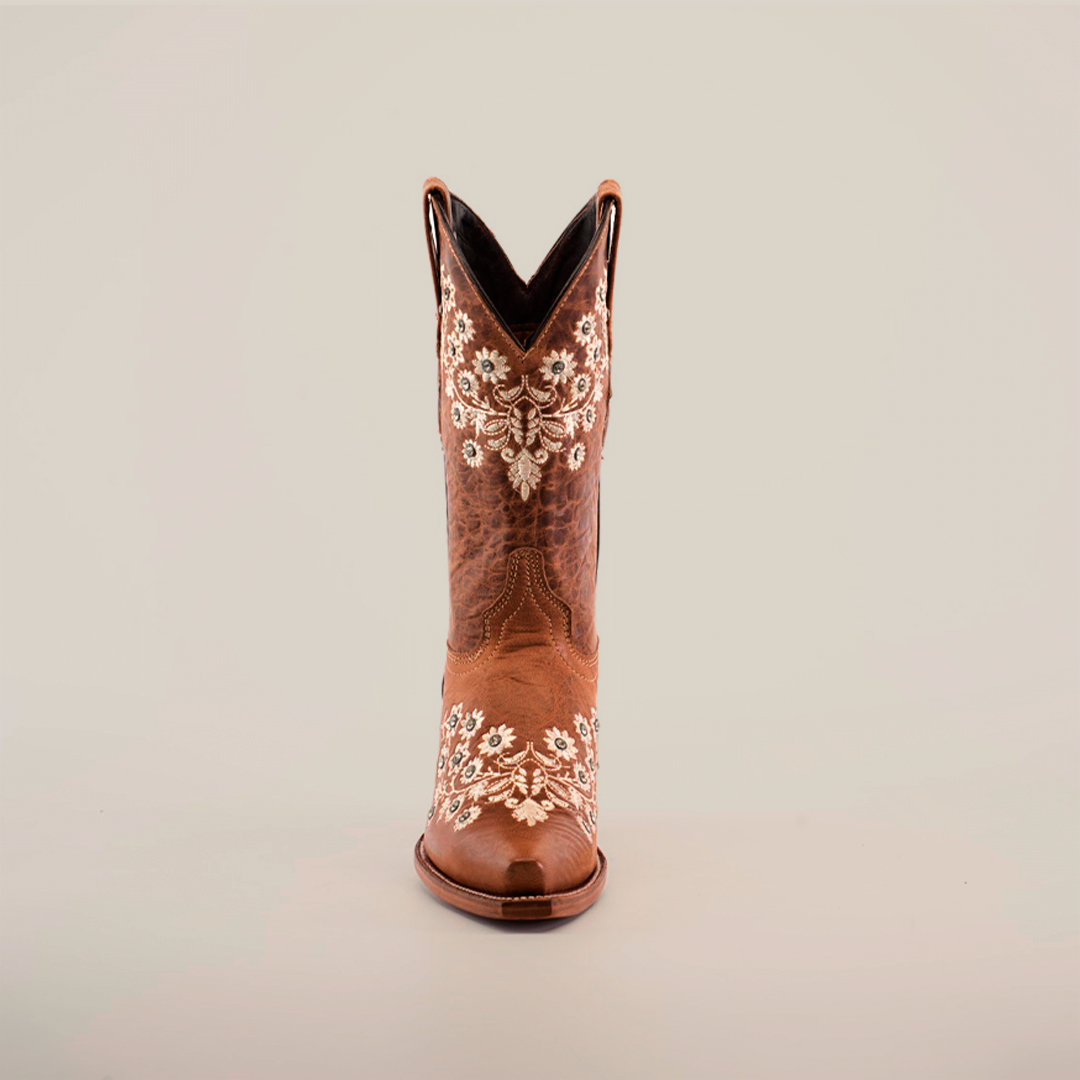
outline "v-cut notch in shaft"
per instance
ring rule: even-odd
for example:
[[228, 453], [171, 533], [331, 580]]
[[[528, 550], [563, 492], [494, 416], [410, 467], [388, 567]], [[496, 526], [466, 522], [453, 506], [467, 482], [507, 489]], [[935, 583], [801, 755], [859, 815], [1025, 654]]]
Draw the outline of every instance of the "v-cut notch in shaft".
[[[529, 352], [553, 317], [561, 299], [570, 288], [600, 240], [610, 234], [613, 206], [617, 199], [606, 187], [613, 182], [606, 181], [573, 218], [527, 283], [517, 273], [501, 245], [486, 224], [467, 204], [433, 177], [424, 196], [439, 195], [431, 201], [435, 208], [439, 240], [445, 239], [453, 248], [461, 265], [492, 315], [515, 344], [525, 353]], [[436, 256], [433, 248], [433, 269]]]

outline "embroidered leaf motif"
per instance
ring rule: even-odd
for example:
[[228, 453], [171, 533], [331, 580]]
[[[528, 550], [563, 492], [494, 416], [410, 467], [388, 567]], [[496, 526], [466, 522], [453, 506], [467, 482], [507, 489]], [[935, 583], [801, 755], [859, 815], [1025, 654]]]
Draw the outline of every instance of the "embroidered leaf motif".
[[539, 464], [527, 450], [519, 453], [510, 464], [509, 477], [513, 486], [520, 491], [523, 500], [527, 500], [530, 494], [539, 484], [541, 477], [541, 472]]
[[531, 797], [513, 809], [513, 817], [520, 821], [525, 821], [529, 826], [533, 826], [540, 822], [547, 820], [549, 814], [536, 802]]

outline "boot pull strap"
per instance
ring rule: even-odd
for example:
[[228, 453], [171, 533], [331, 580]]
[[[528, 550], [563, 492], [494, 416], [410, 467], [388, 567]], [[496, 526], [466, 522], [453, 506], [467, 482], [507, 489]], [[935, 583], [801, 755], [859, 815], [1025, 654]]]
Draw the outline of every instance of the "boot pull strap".
[[444, 215], [449, 219], [450, 207], [450, 192], [445, 183], [437, 177], [430, 177], [424, 182], [423, 197], [424, 223], [437, 302], [436, 317], [436, 340], [435, 351], [437, 359], [436, 372], [436, 398], [437, 424], [440, 441], [443, 437], [442, 426], [442, 377], [440, 353], [442, 344], [441, 340], [442, 326], [442, 290], [438, 246], [438, 223], [432, 209], [431, 201], [434, 196], [442, 200]]
[[424, 223], [437, 302], [441, 305], [441, 284], [439, 268], [439, 257], [437, 235], [437, 223], [432, 219], [430, 201], [433, 196], [442, 199], [444, 215], [449, 219], [450, 211], [450, 193], [446, 184], [437, 177], [430, 177], [424, 182], [423, 197]]
[[[597, 206], [598, 224], [602, 217], [609, 199], [614, 205], [614, 220], [609, 239], [607, 254], [608, 269], [606, 304], [608, 309], [607, 320], [607, 335], [609, 354], [613, 354], [613, 314], [612, 303], [617, 251], [622, 215], [622, 201], [620, 185], [614, 179], [606, 179], [599, 186], [597, 194]], [[605, 442], [610, 416], [610, 406], [605, 410], [604, 421], [601, 436], [601, 446]], [[605, 401], [609, 406], [612, 395], [612, 378], [609, 370], [607, 381]], [[599, 520], [597, 530], [599, 534]]]
[[620, 185], [614, 179], [606, 179], [599, 186], [597, 194], [597, 224], [601, 220], [608, 200], [613, 201], [615, 210], [614, 223], [610, 234], [607, 253], [608, 267], [607, 304], [610, 309], [614, 286], [615, 268], [622, 214], [622, 201]]

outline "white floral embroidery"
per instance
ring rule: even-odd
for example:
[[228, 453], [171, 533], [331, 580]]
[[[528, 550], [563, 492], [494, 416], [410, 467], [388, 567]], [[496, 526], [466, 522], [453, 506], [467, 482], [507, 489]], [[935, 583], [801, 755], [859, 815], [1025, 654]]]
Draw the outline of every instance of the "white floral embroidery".
[[542, 360], [541, 374], [544, 379], [558, 385], [569, 381], [576, 367], [576, 361], [571, 353], [565, 349], [557, 351], [553, 350]]
[[479, 805], [473, 804], [460, 813], [455, 819], [453, 827], [457, 831], [462, 829], [467, 825], [474, 821], [480, 816], [482, 809]]
[[490, 728], [485, 732], [479, 748], [480, 753], [491, 756], [504, 753], [516, 740], [514, 729], [501, 724], [498, 728]]
[[446, 316], [450, 310], [454, 308], [455, 302], [455, 289], [451, 277], [444, 267], [441, 270], [441, 304], [444, 316]]
[[464, 356], [463, 347], [460, 337], [455, 334], [450, 334], [444, 339], [443, 362], [446, 367], [450, 368], [460, 362]]
[[579, 344], [587, 347], [591, 345], [596, 334], [597, 327], [597, 323], [595, 315], [591, 311], [582, 316], [575, 328], [575, 337]]
[[594, 707], [589, 717], [576, 713], [569, 730], [554, 725], [544, 731], [544, 749], [538, 749], [533, 741], [527, 741], [523, 749], [512, 750], [519, 739], [514, 728], [504, 724], [485, 726], [485, 714], [477, 708], [466, 713], [463, 702], [453, 705], [444, 715], [435, 794], [426, 818], [430, 821], [437, 816], [458, 832], [479, 818], [483, 804], [504, 804], [514, 819], [531, 827], [549, 820], [552, 811], [568, 810], [588, 837], [594, 835], [597, 823], [596, 785], [598, 720]]
[[558, 756], [567, 760], [577, 756], [577, 749], [575, 741], [568, 732], [557, 728], [551, 728], [546, 731], [545, 740], [550, 751]]
[[597, 420], [597, 404], [604, 399], [607, 363], [607, 268], [596, 290], [595, 306], [577, 319], [574, 334], [584, 356], [567, 349], [552, 349], [542, 360], [538, 372], [512, 379], [509, 360], [488, 345], [473, 349], [471, 360], [465, 353], [476, 332], [471, 316], [455, 306], [455, 289], [446, 266], [441, 267], [442, 348], [440, 354], [445, 373], [444, 392], [451, 401], [450, 414], [454, 428], [474, 427], [473, 437], [465, 441], [461, 451], [469, 466], [478, 467], [485, 461], [484, 449], [495, 450], [506, 464], [508, 479], [524, 501], [540, 487], [544, 466], [554, 454], [564, 453], [567, 467], [577, 471], [585, 460], [584, 444], [567, 445], [580, 428], [589, 433]]
[[453, 323], [453, 332], [458, 338], [463, 346], [471, 341], [475, 334], [475, 330], [473, 321], [469, 315], [461, 309], [455, 311]]
[[505, 379], [509, 372], [509, 366], [506, 359], [496, 351], [485, 348], [477, 351], [474, 368], [478, 376], [484, 381], [496, 382]]

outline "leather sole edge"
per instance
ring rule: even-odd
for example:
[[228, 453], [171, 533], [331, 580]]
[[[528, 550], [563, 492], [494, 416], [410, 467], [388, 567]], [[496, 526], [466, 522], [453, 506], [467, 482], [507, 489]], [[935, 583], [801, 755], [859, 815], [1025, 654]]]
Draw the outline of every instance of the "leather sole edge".
[[603, 891], [607, 877], [607, 860], [602, 851], [597, 848], [597, 865], [589, 879], [574, 889], [551, 894], [530, 896], [502, 896], [468, 888], [454, 881], [437, 868], [426, 854], [422, 834], [414, 848], [414, 866], [421, 880], [431, 893], [444, 902], [472, 914], [499, 920], [531, 920], [561, 918], [578, 914], [592, 905]]

